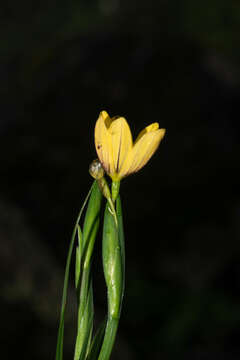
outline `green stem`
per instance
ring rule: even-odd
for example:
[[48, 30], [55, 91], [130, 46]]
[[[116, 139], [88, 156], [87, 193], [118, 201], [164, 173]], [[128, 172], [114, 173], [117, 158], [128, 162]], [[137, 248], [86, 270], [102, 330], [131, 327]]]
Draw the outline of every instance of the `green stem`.
[[120, 181], [112, 181], [112, 199], [114, 203], [117, 198], [119, 193], [120, 187]]

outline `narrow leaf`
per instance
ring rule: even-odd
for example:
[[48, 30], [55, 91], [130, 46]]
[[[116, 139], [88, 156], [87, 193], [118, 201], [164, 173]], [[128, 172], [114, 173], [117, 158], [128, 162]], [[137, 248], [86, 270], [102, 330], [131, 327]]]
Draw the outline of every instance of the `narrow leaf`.
[[110, 316], [109, 315], [107, 322], [104, 339], [98, 359], [99, 360], [109, 360], [111, 355], [118, 327], [119, 319], [120, 318], [114, 318]]
[[76, 248], [76, 254], [75, 271], [75, 287], [77, 291], [79, 287], [80, 278], [81, 268], [82, 246], [83, 246], [82, 241], [82, 232], [80, 227], [78, 224], [78, 231], [77, 229], [78, 237], [78, 245]]
[[58, 333], [56, 352], [56, 356], [55, 359], [58, 360], [62, 360], [63, 358], [63, 349], [64, 327], [64, 321], [66, 302], [69, 277], [69, 272], [72, 254], [74, 242], [77, 230], [78, 224], [80, 220], [83, 211], [86, 205], [86, 204], [96, 182], [97, 181], [94, 181], [84, 202], [82, 208], [81, 208], [76, 221], [69, 246], [65, 270], [62, 300], [60, 318]]
[[87, 358], [87, 360], [97, 360], [99, 355], [100, 350], [102, 345], [107, 320], [105, 319], [101, 324], [98, 329], [95, 335], [90, 348]]
[[81, 316], [78, 326], [78, 331], [76, 341], [75, 349], [74, 360], [84, 360], [86, 359], [86, 355], [89, 345], [91, 341], [91, 337], [93, 325], [93, 317], [94, 313], [93, 308], [93, 297], [92, 284], [90, 284], [89, 290], [85, 307], [84, 312]]
[[95, 241], [99, 226], [102, 195], [97, 183], [95, 183], [89, 201], [85, 217], [83, 229], [83, 234], [80, 233], [81, 257], [80, 261], [81, 267], [81, 273], [78, 269], [78, 265], [76, 265], [77, 272], [79, 272], [80, 276], [76, 275], [78, 278], [78, 318], [77, 339], [76, 340], [74, 360], [85, 360], [91, 341], [93, 318], [94, 308], [93, 310], [92, 289], [91, 262]]
[[116, 209], [118, 225], [119, 242], [121, 254], [122, 268], [122, 297], [123, 299], [125, 288], [125, 246], [124, 231], [123, 222], [122, 209], [120, 195], [118, 195], [116, 203]]
[[[109, 210], [109, 206], [107, 203], [104, 216], [103, 239], [102, 243], [103, 265], [108, 295], [108, 315], [105, 333], [98, 360], [106, 360], [110, 359], [111, 354], [115, 340], [120, 316], [123, 290], [123, 278], [124, 278], [122, 266], [125, 262], [125, 258], [122, 259], [122, 252], [124, 249], [120, 242], [120, 233], [118, 221], [116, 223], [113, 213]], [[121, 215], [121, 211], [120, 209], [119, 215]]]

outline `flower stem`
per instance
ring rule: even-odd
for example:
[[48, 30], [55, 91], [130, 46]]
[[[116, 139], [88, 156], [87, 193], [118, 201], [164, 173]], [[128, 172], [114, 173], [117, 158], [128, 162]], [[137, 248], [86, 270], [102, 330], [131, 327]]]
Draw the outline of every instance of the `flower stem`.
[[112, 181], [112, 199], [114, 203], [115, 201], [116, 200], [119, 193], [120, 185], [120, 181]]

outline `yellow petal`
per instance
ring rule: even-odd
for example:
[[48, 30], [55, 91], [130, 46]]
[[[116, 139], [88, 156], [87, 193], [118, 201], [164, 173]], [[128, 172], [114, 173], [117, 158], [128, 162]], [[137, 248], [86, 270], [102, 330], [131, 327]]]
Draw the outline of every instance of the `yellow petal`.
[[109, 115], [105, 110], [104, 110], [100, 112], [100, 116], [102, 117], [107, 128], [109, 128], [109, 127], [111, 124], [112, 120]]
[[98, 156], [99, 159], [104, 169], [107, 173], [109, 173], [114, 170], [113, 169], [113, 155], [111, 137], [109, 133], [108, 129], [110, 126], [112, 121], [107, 112], [103, 110], [100, 114], [95, 126], [95, 145]]
[[113, 120], [108, 130], [111, 137], [112, 143], [113, 157], [113, 161], [114, 173], [119, 175], [117, 176], [121, 178], [121, 170], [124, 162], [132, 148], [133, 145], [131, 132], [128, 124], [125, 118], [121, 117], [118, 117]]
[[158, 129], [158, 123], [154, 123], [145, 128], [139, 135], [135, 142], [132, 150], [131, 155], [126, 163], [124, 168], [125, 176], [132, 173], [139, 171], [150, 159], [157, 149], [165, 133], [165, 129]]
[[134, 143], [136, 144], [139, 139], [145, 134], [149, 132], [158, 130], [159, 129], [159, 125], [156, 121], [156, 123], [153, 123], [148, 126], [141, 131], [138, 136]]

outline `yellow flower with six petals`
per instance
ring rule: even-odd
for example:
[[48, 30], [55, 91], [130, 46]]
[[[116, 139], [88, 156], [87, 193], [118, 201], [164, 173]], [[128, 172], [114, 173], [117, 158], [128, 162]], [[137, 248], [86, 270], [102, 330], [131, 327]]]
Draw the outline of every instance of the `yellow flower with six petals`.
[[159, 129], [159, 124], [155, 123], [151, 124], [141, 131], [136, 140], [133, 143], [131, 131], [125, 117], [115, 117], [111, 118], [106, 111], [101, 111], [95, 127], [95, 145], [98, 156], [103, 168], [113, 181], [118, 181], [127, 176], [140, 170], [148, 161], [156, 151], [165, 133], [165, 129]]

